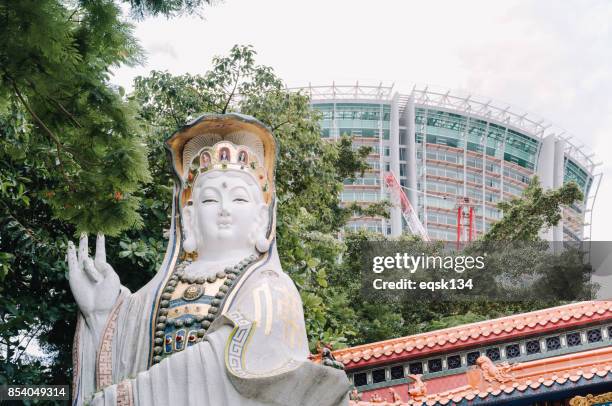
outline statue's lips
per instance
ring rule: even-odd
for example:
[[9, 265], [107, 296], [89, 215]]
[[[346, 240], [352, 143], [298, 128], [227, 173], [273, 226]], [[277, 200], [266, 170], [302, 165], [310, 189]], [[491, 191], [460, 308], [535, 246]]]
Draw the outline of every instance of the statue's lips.
[[217, 223], [218, 227], [221, 229], [226, 229], [231, 227], [232, 225], [232, 221], [230, 220], [219, 220]]

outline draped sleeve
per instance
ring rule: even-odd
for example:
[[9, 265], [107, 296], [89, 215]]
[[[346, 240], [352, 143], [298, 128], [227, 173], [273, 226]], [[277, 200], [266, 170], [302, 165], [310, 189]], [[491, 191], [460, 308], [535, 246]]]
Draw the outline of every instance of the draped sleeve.
[[[79, 311], [77, 317], [77, 322], [72, 351], [73, 363], [72, 404], [76, 406], [82, 405], [85, 399], [89, 398], [104, 382], [111, 383], [109, 366], [111, 365], [113, 335], [121, 310], [126, 299], [130, 297], [128, 288], [122, 287], [115, 303], [108, 315], [100, 336], [96, 335], [93, 328], [89, 326], [83, 314]], [[108, 371], [108, 377], [103, 373]]]

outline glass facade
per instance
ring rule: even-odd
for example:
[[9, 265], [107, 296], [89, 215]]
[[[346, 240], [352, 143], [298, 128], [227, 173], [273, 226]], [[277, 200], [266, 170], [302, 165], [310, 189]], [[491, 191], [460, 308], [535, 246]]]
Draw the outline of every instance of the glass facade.
[[578, 164], [569, 159], [565, 158], [564, 179], [565, 182], [574, 181], [578, 184], [581, 189], [584, 195], [588, 195], [592, 181], [592, 179], [586, 171], [581, 168]]
[[[344, 188], [340, 196], [342, 201], [347, 203], [372, 204], [388, 198], [382, 187], [382, 171], [388, 170], [384, 162], [389, 160], [390, 150], [388, 145], [381, 145], [390, 138], [391, 116], [391, 107], [390, 103], [376, 102], [371, 103], [361, 102], [357, 103], [347, 102], [334, 102], [330, 103], [317, 103], [312, 106], [322, 114], [321, 127], [321, 137], [334, 139], [345, 135], [353, 137], [353, 150], [362, 147], [370, 147], [371, 151], [366, 160], [369, 166], [369, 170], [365, 172], [363, 176], [355, 179], [348, 179], [344, 181]], [[366, 229], [370, 231], [387, 234], [387, 226], [383, 218], [362, 218], [354, 217], [347, 226], [348, 230]]]
[[[393, 105], [399, 100], [389, 96], [388, 100], [338, 100], [313, 101], [313, 107], [321, 112], [321, 137], [334, 139], [344, 135], [353, 136], [353, 149], [365, 146], [373, 148], [367, 159], [370, 168], [361, 178], [345, 180], [341, 199], [345, 202], [367, 204], [390, 198], [383, 187], [382, 174], [394, 167], [400, 183], [408, 193], [410, 180], [416, 178], [412, 203], [430, 238], [437, 240], [453, 240], [457, 238], [458, 216], [458, 198], [469, 197], [473, 211], [473, 227], [476, 237], [489, 229], [493, 223], [504, 215], [496, 207], [498, 202], [520, 197], [532, 178], [538, 171], [538, 161], [542, 147], [541, 139], [510, 125], [463, 111], [426, 104], [413, 103], [408, 113], [406, 104], [397, 107], [398, 117], [392, 117]], [[563, 227], [565, 239], [583, 239], [585, 199], [582, 203], [563, 209]], [[587, 197], [593, 182], [593, 176], [566, 154], [564, 162], [563, 182], [576, 181]], [[382, 219], [370, 218], [353, 218], [348, 227], [353, 230], [362, 228], [387, 234], [391, 226]], [[399, 226], [406, 228], [406, 220]]]
[[390, 129], [390, 105], [381, 103], [319, 103], [312, 106], [323, 114], [321, 124], [323, 137], [336, 137], [344, 135], [369, 138], [378, 138], [389, 139]]

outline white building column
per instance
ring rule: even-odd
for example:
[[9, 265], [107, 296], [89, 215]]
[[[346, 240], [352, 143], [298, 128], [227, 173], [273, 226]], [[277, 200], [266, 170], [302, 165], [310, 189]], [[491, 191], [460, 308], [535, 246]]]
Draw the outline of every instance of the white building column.
[[406, 164], [407, 196], [414, 209], [418, 211], [417, 177], [417, 166], [416, 143], [415, 118], [415, 109], [414, 96], [411, 94], [406, 105], [404, 113], [406, 125], [407, 140], [406, 141]]
[[[390, 169], [398, 180], [399, 182], [400, 176], [399, 149], [400, 142], [399, 137], [399, 94], [395, 93], [391, 101], [390, 120], [390, 141], [389, 145], [390, 149]], [[399, 199], [391, 194], [392, 204], [390, 211], [391, 233], [391, 237], [399, 237], [402, 233], [402, 217]], [[382, 150], [381, 154], [385, 152]]]
[[[555, 143], [554, 159], [553, 178], [553, 186], [555, 189], [559, 188], [563, 186], [564, 180], [564, 169], [565, 163], [564, 159], [565, 155], [564, 153], [565, 149], [565, 141], [562, 139], [557, 139]], [[563, 241], [564, 237], [563, 228], [563, 219], [561, 219], [557, 226], [553, 227], [553, 241]]]
[[[538, 175], [541, 185], [544, 190], [548, 190], [555, 187], [555, 166], [556, 138], [552, 133], [543, 138], [540, 149], [537, 165], [537, 170], [536, 174]], [[539, 236], [543, 239], [549, 241], [553, 241], [554, 239], [553, 228], [546, 230], [540, 230]]]

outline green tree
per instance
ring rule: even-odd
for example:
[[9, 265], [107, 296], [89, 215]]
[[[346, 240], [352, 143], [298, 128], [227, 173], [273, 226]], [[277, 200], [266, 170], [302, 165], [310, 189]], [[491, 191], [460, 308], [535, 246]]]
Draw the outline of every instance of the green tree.
[[561, 209], [563, 205], [568, 206], [583, 199], [583, 195], [578, 186], [575, 182], [569, 182], [557, 189], [544, 191], [539, 182], [538, 177], [534, 176], [520, 198], [515, 198], [509, 201], [500, 202], [497, 206], [503, 213], [502, 219], [493, 224], [490, 230], [483, 237], [483, 241], [533, 241], [539, 239], [538, 234], [541, 230], [557, 225], [561, 218]]
[[[147, 151], [140, 134], [135, 105], [126, 99], [123, 90], [110, 84], [110, 71], [114, 66], [139, 63], [143, 54], [133, 35], [133, 28], [123, 17], [118, 3], [108, 0], [22, 0], [0, 0], [0, 178], [0, 383], [66, 383], [70, 372], [70, 350], [76, 310], [66, 282], [64, 261], [66, 241], [82, 231], [100, 231], [121, 236], [112, 241], [117, 267], [129, 286], [138, 286], [144, 279], [140, 272], [129, 272], [137, 265], [153, 270], [163, 249], [162, 232], [147, 216], [167, 217], [163, 204], [142, 199], [141, 185], [151, 179], [147, 167]], [[186, 0], [129, 0], [134, 14], [141, 16], [156, 14], [172, 15], [181, 12], [189, 12], [208, 1]], [[160, 236], [146, 244], [131, 240], [131, 235], [124, 230], [146, 224]], [[28, 354], [25, 350], [37, 338], [44, 355], [39, 357]], [[143, 217], [141, 207], [147, 208]]]
[[132, 15], [138, 18], [143, 18], [147, 16], [154, 16], [163, 15], [167, 17], [171, 17], [184, 14], [194, 14], [198, 15], [202, 10], [202, 6], [211, 4], [211, 0], [122, 0], [123, 3], [129, 3]]
[[19, 109], [27, 118], [26, 125], [32, 126], [27, 138], [22, 138], [25, 158], [44, 166], [49, 175], [49, 182], [44, 191], [47, 202], [53, 209], [55, 217], [75, 224], [78, 231], [100, 231], [114, 235], [124, 229], [141, 225], [142, 221], [137, 211], [139, 202], [134, 193], [141, 183], [149, 180], [144, 150], [134, 120], [134, 107], [123, 100], [119, 91], [108, 83], [109, 68], [123, 64], [132, 64], [141, 61], [141, 50], [133, 37], [131, 25], [121, 21], [120, 9], [111, 1], [87, 1], [71, 6], [53, 0], [27, 1], [3, 1], [0, 6], [0, 35], [7, 40], [0, 43], [0, 104], [5, 112], [7, 108]]

